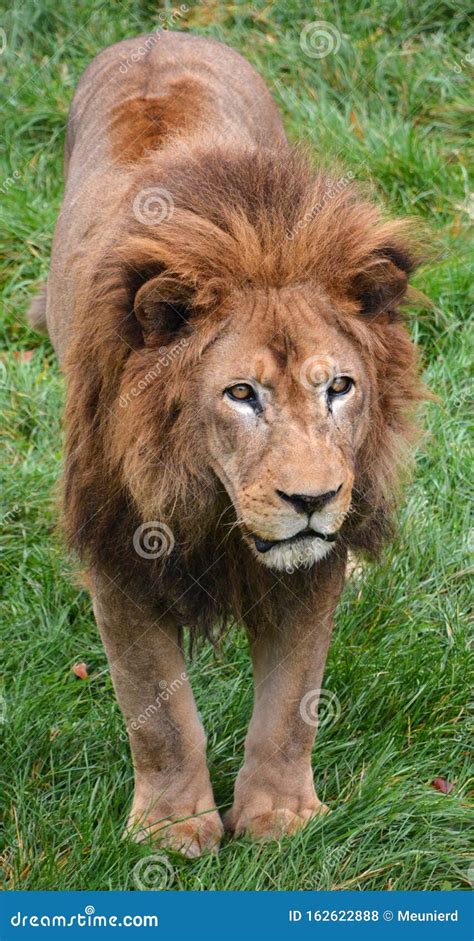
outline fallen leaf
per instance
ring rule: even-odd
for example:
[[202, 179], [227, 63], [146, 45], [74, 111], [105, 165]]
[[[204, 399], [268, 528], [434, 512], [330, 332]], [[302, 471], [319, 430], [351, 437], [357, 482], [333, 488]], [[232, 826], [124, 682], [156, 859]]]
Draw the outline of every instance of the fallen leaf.
[[22, 362], [29, 362], [32, 358], [34, 354], [35, 350], [31, 349], [29, 350], [20, 350], [14, 351], [14, 358]]
[[431, 786], [435, 789], [444, 794], [448, 794], [454, 789], [454, 784], [446, 779], [438, 777], [431, 782]]
[[86, 664], [84, 662], [80, 662], [73, 665], [71, 669], [75, 676], [80, 679], [84, 680], [88, 677], [88, 673]]
[[452, 224], [450, 227], [450, 231], [452, 235], [457, 236], [462, 229], [461, 219], [460, 214], [456, 215]]
[[360, 124], [356, 115], [354, 111], [351, 111], [349, 117], [350, 123], [353, 129], [355, 135], [360, 139], [364, 139], [364, 131]]

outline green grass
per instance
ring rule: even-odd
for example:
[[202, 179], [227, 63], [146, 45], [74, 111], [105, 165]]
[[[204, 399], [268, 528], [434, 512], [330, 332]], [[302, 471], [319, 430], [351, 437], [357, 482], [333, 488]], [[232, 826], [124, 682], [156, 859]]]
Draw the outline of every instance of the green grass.
[[[400, 533], [380, 565], [365, 568], [360, 580], [350, 582], [341, 603], [324, 685], [339, 697], [342, 713], [335, 724], [322, 729], [313, 755], [318, 794], [334, 811], [293, 839], [263, 846], [227, 840], [218, 856], [188, 861], [172, 855], [169, 887], [191, 889], [431, 889], [469, 886], [467, 701], [470, 689], [467, 572], [474, 543], [467, 512], [470, 459], [466, 421], [469, 392], [469, 307], [468, 226], [472, 212], [467, 175], [469, 46], [466, 7], [460, 2], [361, 0], [313, 3], [288, 0], [225, 3], [191, 1], [179, 27], [218, 37], [245, 53], [271, 84], [291, 137], [307, 139], [318, 161], [340, 164], [371, 185], [393, 212], [416, 215], [427, 227], [436, 258], [418, 274], [416, 285], [431, 297], [434, 309], [413, 314], [412, 331], [423, 350], [427, 381], [441, 402], [427, 407], [427, 435], [400, 516]], [[97, 0], [16, 0], [0, 19], [7, 45], [0, 58], [8, 99], [4, 106], [0, 173], [1, 375], [5, 441], [0, 536], [2, 547], [2, 636], [5, 690], [0, 702], [7, 757], [4, 763], [5, 886], [28, 889], [135, 889], [134, 866], [155, 851], [120, 841], [132, 787], [131, 764], [121, 719], [87, 596], [70, 577], [74, 562], [66, 561], [55, 526], [54, 483], [60, 472], [62, 382], [49, 344], [30, 332], [23, 317], [28, 300], [48, 269], [52, 233], [62, 193], [62, 148], [67, 111], [78, 78], [88, 61], [106, 44], [157, 26], [156, 2], [101, 3]], [[206, 646], [191, 666], [197, 701], [209, 735], [209, 759], [218, 805], [229, 805], [251, 707], [251, 671], [244, 638], [237, 629], [226, 640], [222, 656]], [[298, 42], [301, 28], [317, 19], [330, 21], [341, 35], [340, 51], [321, 59], [305, 57]], [[91, 678], [80, 682], [69, 672], [72, 663], [86, 660]], [[450, 795], [437, 793], [429, 784], [438, 775], [455, 783]]]

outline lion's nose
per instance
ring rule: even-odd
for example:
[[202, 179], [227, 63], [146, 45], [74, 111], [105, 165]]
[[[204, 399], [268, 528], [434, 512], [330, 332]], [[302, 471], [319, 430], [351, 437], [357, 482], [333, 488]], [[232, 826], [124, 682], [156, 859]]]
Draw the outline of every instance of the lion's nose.
[[279, 490], [276, 491], [281, 499], [291, 504], [296, 511], [310, 515], [314, 512], [323, 509], [330, 501], [334, 499], [341, 489], [342, 483], [336, 489], [317, 494], [288, 494]]

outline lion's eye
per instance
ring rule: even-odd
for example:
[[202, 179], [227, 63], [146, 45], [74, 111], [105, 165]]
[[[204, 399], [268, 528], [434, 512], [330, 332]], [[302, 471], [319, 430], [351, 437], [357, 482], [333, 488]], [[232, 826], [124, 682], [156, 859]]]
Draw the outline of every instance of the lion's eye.
[[256, 395], [254, 389], [249, 384], [243, 383], [238, 383], [226, 389], [226, 394], [232, 399], [239, 401], [245, 401], [251, 403], [256, 403]]
[[330, 397], [342, 396], [348, 393], [354, 384], [352, 379], [347, 376], [339, 376], [341, 377], [336, 377], [328, 388], [327, 392]]

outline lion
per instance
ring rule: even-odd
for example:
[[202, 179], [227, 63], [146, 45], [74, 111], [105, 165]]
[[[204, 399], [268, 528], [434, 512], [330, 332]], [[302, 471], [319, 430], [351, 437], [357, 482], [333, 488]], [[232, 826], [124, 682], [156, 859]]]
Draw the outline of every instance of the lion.
[[[151, 839], [192, 857], [217, 848], [225, 830], [267, 840], [295, 832], [327, 809], [316, 796], [311, 761], [319, 693], [349, 549], [376, 555], [391, 530], [390, 519], [416, 430], [415, 405], [423, 395], [417, 356], [401, 312], [410, 292], [407, 281], [421, 259], [408, 221], [388, 219], [356, 183], [313, 169], [307, 153], [288, 142], [277, 107], [262, 79], [240, 54], [216, 41], [188, 34], [161, 31], [115, 44], [96, 57], [81, 78], [70, 111], [65, 152], [66, 192], [56, 227], [48, 282], [31, 309], [36, 327], [44, 320], [66, 379], [64, 521], [69, 542], [82, 561], [116, 694], [126, 723], [135, 772], [135, 792], [126, 832], [136, 840]], [[206, 761], [206, 736], [195, 705], [183, 657], [183, 629], [212, 639], [233, 623], [247, 630], [254, 671], [254, 707], [232, 805], [222, 820], [215, 802]]]

